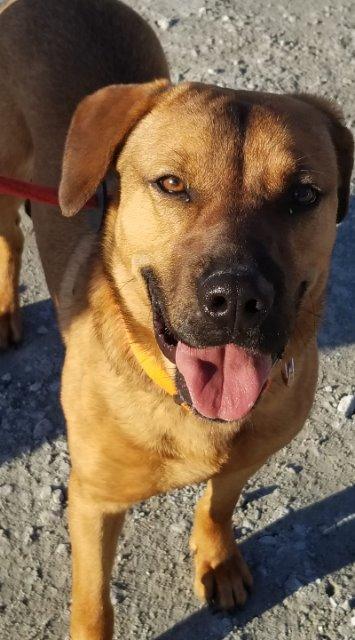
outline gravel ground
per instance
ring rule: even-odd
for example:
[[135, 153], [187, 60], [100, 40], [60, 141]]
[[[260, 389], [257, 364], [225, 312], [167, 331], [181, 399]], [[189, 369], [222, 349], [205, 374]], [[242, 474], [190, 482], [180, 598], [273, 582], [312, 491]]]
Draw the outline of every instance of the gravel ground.
[[[162, 497], [157, 497], [133, 508], [120, 543], [112, 584], [117, 622], [116, 638], [131, 640], [285, 640], [349, 640], [355, 636], [355, 603], [353, 563], [355, 555], [354, 487], [354, 417], [350, 404], [355, 391], [354, 243], [355, 237], [355, 198], [350, 217], [341, 225], [334, 257], [327, 312], [320, 338], [322, 357], [318, 392], [313, 412], [302, 433], [252, 480], [246, 489], [235, 517], [235, 529], [256, 580], [255, 592], [244, 611], [233, 617], [202, 610], [191, 592], [192, 570], [187, 546], [193, 509], [202, 487], [187, 488]], [[58, 402], [59, 374], [63, 354], [37, 255], [30, 222], [25, 219], [26, 247], [22, 278], [25, 331], [24, 344], [0, 357], [0, 635], [2, 640], [61, 639], [67, 638], [70, 572], [69, 545], [66, 524], [66, 488], [69, 466], [62, 416]], [[354, 37], [355, 5], [350, 0], [310, 3], [303, 0], [284, 2], [197, 0], [164, 1], [134, 0], [128, 3], [141, 12], [156, 29], [168, 55], [175, 80], [193, 79], [234, 87], [280, 91], [309, 91], [337, 99], [343, 106], [349, 124], [355, 125], [352, 101], [355, 91]]]

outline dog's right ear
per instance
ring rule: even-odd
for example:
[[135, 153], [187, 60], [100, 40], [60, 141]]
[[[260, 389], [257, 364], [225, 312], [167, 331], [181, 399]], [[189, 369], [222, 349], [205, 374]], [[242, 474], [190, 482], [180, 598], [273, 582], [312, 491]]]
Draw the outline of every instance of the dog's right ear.
[[80, 210], [94, 193], [107, 170], [117, 147], [142, 117], [150, 111], [156, 102], [159, 95], [167, 89], [169, 82], [165, 79], [142, 84], [122, 85], [111, 85], [99, 90], [83, 99], [74, 113], [68, 133], [65, 146], [61, 181], [59, 189], [59, 202], [64, 216], [72, 216]]

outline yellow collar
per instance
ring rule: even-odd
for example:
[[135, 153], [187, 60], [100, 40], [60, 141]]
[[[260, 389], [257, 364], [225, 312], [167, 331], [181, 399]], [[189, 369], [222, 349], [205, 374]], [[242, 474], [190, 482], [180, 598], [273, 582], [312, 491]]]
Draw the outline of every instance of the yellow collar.
[[163, 365], [163, 357], [160, 353], [159, 346], [156, 347], [156, 354], [150, 346], [142, 332], [133, 320], [127, 317], [121, 306], [121, 316], [125, 329], [129, 346], [135, 358], [146, 375], [161, 389], [176, 400], [176, 401], [184, 410], [188, 411], [192, 410], [187, 403], [180, 401], [180, 397], [174, 381], [165, 369]]
[[133, 354], [141, 367], [146, 374], [154, 383], [168, 394], [172, 396], [178, 395], [175, 383], [160, 363], [158, 359], [146, 343], [139, 339], [138, 333], [134, 334], [125, 321], [125, 326], [130, 348]]

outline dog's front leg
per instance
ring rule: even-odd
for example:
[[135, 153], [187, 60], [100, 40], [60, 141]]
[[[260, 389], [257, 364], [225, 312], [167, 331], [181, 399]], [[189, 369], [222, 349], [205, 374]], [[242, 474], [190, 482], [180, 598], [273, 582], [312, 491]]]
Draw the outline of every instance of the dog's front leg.
[[211, 479], [208, 483], [206, 492], [197, 505], [195, 520], [190, 546], [194, 553], [195, 569], [195, 592], [200, 599], [222, 609], [231, 610], [238, 606], [243, 606], [247, 597], [247, 592], [252, 586], [252, 577], [248, 568], [234, 539], [232, 524], [232, 514], [242, 489], [246, 482], [261, 465], [239, 471], [232, 471], [223, 473]]
[[72, 474], [69, 485], [69, 523], [72, 551], [72, 603], [71, 626], [71, 640], [111, 640], [113, 632], [113, 611], [110, 599], [110, 577], [118, 536], [122, 528], [125, 512], [93, 497], [88, 488], [80, 482], [76, 476]]

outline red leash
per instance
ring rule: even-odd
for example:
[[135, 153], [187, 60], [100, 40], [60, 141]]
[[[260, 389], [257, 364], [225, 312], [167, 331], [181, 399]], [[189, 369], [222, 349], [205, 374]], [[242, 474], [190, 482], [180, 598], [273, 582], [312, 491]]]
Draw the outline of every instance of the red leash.
[[[59, 206], [58, 193], [55, 188], [47, 187], [26, 182], [11, 178], [0, 177], [0, 194], [14, 196], [29, 200], [52, 205]], [[83, 209], [97, 208], [101, 206], [99, 195], [95, 195], [84, 205]]]

